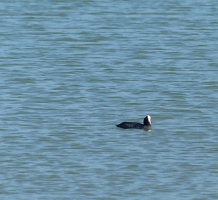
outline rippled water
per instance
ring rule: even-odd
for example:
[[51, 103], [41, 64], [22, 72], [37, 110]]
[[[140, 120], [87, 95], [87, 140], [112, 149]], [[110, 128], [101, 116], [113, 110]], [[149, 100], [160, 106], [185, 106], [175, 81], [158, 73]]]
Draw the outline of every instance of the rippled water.
[[[1, 185], [0, 189], [1, 199], [143, 199], [218, 199], [218, 140], [217, 129], [218, 113], [217, 109], [218, 95], [218, 59], [217, 55], [218, 37], [218, 25], [217, 20], [218, 2], [214, 0], [174, 1], [137, 1], [133, 2], [123, 1], [72, 1], [68, 0], [34, 1], [21, 1], [15, 2], [5, 1], [0, 2], [1, 22], [0, 74], [1, 98], [1, 115], [0, 119], [1, 141], [0, 152], [1, 158], [0, 171]], [[124, 121], [132, 121], [141, 122], [148, 113], [152, 118], [152, 131], [148, 132], [141, 130], [120, 130], [114, 125]]]

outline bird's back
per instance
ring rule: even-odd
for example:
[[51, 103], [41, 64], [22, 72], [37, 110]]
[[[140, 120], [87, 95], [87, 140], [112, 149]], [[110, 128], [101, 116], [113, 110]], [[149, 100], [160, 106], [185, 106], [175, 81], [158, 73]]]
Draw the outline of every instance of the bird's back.
[[143, 129], [144, 127], [144, 125], [139, 123], [131, 122], [123, 122], [115, 126], [125, 129], [128, 129], [132, 128], [139, 129]]

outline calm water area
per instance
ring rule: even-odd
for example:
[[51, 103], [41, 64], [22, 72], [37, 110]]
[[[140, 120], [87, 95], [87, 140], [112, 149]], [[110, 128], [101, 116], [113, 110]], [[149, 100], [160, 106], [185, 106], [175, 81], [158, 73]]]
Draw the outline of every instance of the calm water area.
[[[141, 0], [137, 1], [111, 0], [75, 0], [11, 1], [1, 0], [0, 5], [0, 36], [1, 40], [0, 51], [0, 158], [0, 199], [5, 200], [63, 200], [67, 199], [84, 200], [203, 200], [218, 199], [218, 49], [218, 0], [173, 0]], [[144, 117], [149, 114], [152, 119], [152, 130], [148, 132], [143, 130], [131, 129], [126, 130], [118, 128], [114, 125], [125, 121], [142, 122]]]

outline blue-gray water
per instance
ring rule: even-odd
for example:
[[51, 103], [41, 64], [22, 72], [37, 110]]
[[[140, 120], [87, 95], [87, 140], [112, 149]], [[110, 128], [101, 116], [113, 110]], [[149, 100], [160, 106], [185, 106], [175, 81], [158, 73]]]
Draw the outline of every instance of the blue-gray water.
[[[0, 6], [1, 20], [0, 36], [1, 40], [0, 55], [0, 100], [1, 110], [0, 125], [1, 137], [0, 154], [1, 158], [0, 169], [0, 199], [59, 199], [128, 200], [190, 199], [199, 200], [218, 199], [218, 79], [218, 1], [214, 0], [173, 1], [169, 0], [111, 1], [63, 0], [23, 1], [1, 1]], [[141, 130], [120, 130], [114, 125], [124, 121], [132, 121], [141, 122], [148, 113], [152, 118], [152, 131], [148, 132]]]

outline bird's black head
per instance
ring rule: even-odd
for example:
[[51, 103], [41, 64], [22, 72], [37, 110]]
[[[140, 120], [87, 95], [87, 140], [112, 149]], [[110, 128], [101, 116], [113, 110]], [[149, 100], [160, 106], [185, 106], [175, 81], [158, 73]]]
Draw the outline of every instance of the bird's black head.
[[151, 117], [152, 116], [148, 115], [144, 118], [144, 125], [151, 125]]

